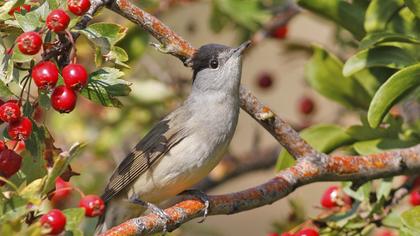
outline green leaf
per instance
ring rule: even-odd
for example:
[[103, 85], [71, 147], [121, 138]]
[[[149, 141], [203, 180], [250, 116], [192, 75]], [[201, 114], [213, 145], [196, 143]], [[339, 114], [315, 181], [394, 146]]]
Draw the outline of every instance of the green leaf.
[[398, 228], [400, 228], [402, 225], [401, 216], [395, 212], [392, 212], [385, 216], [386, 217], [382, 220], [382, 224], [387, 227]]
[[362, 116], [361, 118], [363, 125], [354, 125], [349, 127], [346, 131], [346, 133], [356, 140], [363, 141], [377, 139], [398, 139], [400, 134], [402, 131], [402, 126], [403, 122], [402, 119], [395, 119], [391, 117], [387, 118], [388, 127], [379, 127], [373, 128], [368, 124], [367, 117]]
[[310, 0], [298, 0], [298, 4], [307, 9], [328, 19], [332, 20], [338, 24], [352, 33], [356, 39], [360, 39], [364, 37], [365, 31], [363, 25], [364, 13], [365, 15], [364, 9], [358, 5], [354, 4], [350, 4], [349, 2], [342, 0], [316, 0], [318, 1]]
[[[345, 144], [351, 143], [353, 140], [350, 136], [345, 133], [344, 129], [338, 126], [334, 125], [321, 124], [319, 125], [313, 126], [304, 130], [300, 133], [301, 137], [317, 150], [321, 152], [328, 153]], [[284, 148], [280, 154], [276, 166], [276, 170], [281, 170], [285, 168], [290, 167], [294, 162], [293, 158]]]
[[360, 49], [365, 49], [381, 43], [390, 42], [399, 42], [416, 44], [420, 44], [420, 40], [417, 38], [408, 35], [390, 32], [382, 31], [384, 32], [374, 32], [369, 34], [364, 37], [360, 43], [359, 48]]
[[380, 153], [386, 150], [402, 148], [407, 148], [412, 146], [416, 144], [416, 142], [411, 141], [407, 141], [396, 139], [378, 139], [374, 140], [362, 141], [354, 143], [353, 146], [357, 153], [361, 155], [366, 155]]
[[404, 0], [405, 3], [410, 10], [419, 18], [420, 18], [420, 1], [416, 0]]
[[420, 85], [420, 64], [415, 64], [399, 71], [390, 77], [379, 89], [373, 98], [370, 105], [368, 112], [368, 120], [371, 127], [376, 128], [380, 123], [390, 108], [409, 91], [415, 88]]
[[343, 71], [344, 76], [349, 76], [357, 72], [366, 68], [375, 67], [385, 67], [397, 69], [400, 69], [416, 63], [416, 60], [409, 55], [406, 51], [401, 48], [397, 47], [389, 46], [379, 46], [372, 48], [363, 50], [354, 55], [347, 60], [344, 66]]
[[402, 222], [405, 226], [411, 230], [412, 230], [418, 234], [420, 234], [420, 206], [416, 206], [418, 207], [415, 207], [402, 213], [401, 216]]
[[13, 62], [19, 63], [23, 63], [31, 61], [33, 58], [34, 60], [35, 55], [26, 55], [21, 53], [20, 50], [16, 49], [13, 52], [12, 58]]
[[65, 171], [71, 160], [75, 158], [81, 151], [86, 145], [84, 144], [77, 143], [72, 146], [68, 152], [63, 152], [55, 158], [54, 163], [52, 168], [48, 170], [48, 176], [46, 176], [46, 179], [43, 191], [43, 193], [47, 193], [53, 189], [55, 182], [56, 178], [62, 174]]
[[123, 67], [130, 68], [127, 64], [123, 63], [127, 61], [128, 61], [128, 55], [126, 51], [122, 48], [115, 46], [113, 46], [110, 52], [106, 55], [105, 54], [106, 61], [113, 61], [118, 65], [125, 66]]
[[370, 97], [361, 84], [355, 78], [346, 77], [342, 75], [343, 64], [340, 60], [320, 47], [314, 45], [314, 52], [312, 57], [305, 67], [305, 76], [310, 85], [321, 94], [328, 98], [337, 102], [347, 107], [367, 109]]
[[49, 6], [51, 10], [56, 9], [58, 8], [59, 4], [59, 0], [47, 0]]
[[386, 199], [389, 197], [392, 187], [392, 182], [393, 178], [392, 177], [390, 178], [385, 178], [381, 180], [379, 187], [376, 193], [377, 199], [381, 199], [382, 197]]
[[27, 32], [34, 31], [38, 28], [43, 26], [43, 22], [40, 21], [41, 16], [40, 15], [37, 11], [31, 11], [27, 13], [26, 13], [23, 15], [19, 13], [16, 13], [14, 14], [17, 21], [20, 26], [24, 32]]
[[74, 236], [83, 235], [82, 231], [79, 228], [79, 226], [84, 218], [84, 216], [85, 212], [83, 208], [70, 208], [63, 210], [63, 213], [66, 217], [66, 223], [65, 230], [68, 231], [72, 232], [72, 235]]
[[379, 31], [384, 30], [387, 24], [390, 20], [392, 16], [398, 12], [404, 3], [403, 4], [403, 0], [385, 0], [387, 1], [379, 0], [372, 0], [366, 12], [365, 18], [364, 27], [367, 32]]
[[351, 189], [352, 183], [350, 182], [345, 182], [343, 186], [343, 191], [350, 196], [355, 199], [361, 201], [359, 202], [363, 202], [369, 199], [370, 192], [372, 188], [372, 184], [370, 180], [369, 182], [368, 182], [364, 184], [355, 191]]
[[223, 14], [230, 18], [234, 22], [242, 27], [247, 29], [251, 31], [255, 31], [260, 28], [261, 25], [265, 22], [269, 20], [270, 16], [269, 12], [262, 8], [260, 2], [257, 0], [248, 0], [245, 2], [241, 0], [213, 0], [214, 7], [218, 8], [219, 13]]
[[80, 31], [83, 34], [97, 46], [101, 48], [103, 55], [107, 54], [111, 50], [111, 46], [115, 45], [115, 44], [125, 36], [127, 29], [126, 27], [121, 26], [117, 24], [105, 23], [96, 23], [88, 26], [87, 28]]
[[115, 97], [122, 96], [127, 96], [131, 91], [130, 87], [130, 83], [124, 80], [118, 79], [125, 74], [117, 69], [104, 67], [94, 72], [90, 75], [90, 79], [87, 86], [81, 91], [81, 95], [97, 103], [107, 106], [121, 107], [122, 105], [120, 101]]

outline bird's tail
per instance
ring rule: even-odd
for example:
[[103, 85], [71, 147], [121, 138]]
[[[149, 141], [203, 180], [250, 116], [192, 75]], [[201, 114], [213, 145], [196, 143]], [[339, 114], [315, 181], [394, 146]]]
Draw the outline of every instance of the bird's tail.
[[139, 217], [145, 210], [144, 208], [138, 205], [131, 203], [126, 200], [118, 199], [113, 199], [106, 203], [106, 210], [103, 215], [100, 216], [98, 221], [94, 235], [99, 235], [105, 232], [115, 226], [135, 217]]

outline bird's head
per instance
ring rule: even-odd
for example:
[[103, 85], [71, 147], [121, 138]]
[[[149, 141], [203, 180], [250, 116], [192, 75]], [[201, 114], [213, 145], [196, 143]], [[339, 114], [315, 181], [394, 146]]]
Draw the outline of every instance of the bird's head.
[[193, 90], [206, 91], [217, 90], [217, 91], [229, 89], [237, 89], [239, 86], [241, 75], [241, 67], [242, 63], [241, 58], [242, 54], [246, 48], [250, 45], [250, 41], [247, 41], [236, 48], [232, 48], [227, 46], [216, 44], [208, 44], [200, 47], [191, 59], [190, 63], [191, 63], [193, 71]]

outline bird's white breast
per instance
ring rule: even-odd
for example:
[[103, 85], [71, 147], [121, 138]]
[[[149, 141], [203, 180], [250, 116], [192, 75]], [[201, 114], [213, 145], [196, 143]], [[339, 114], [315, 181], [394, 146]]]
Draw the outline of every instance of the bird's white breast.
[[[238, 100], [222, 98], [217, 97], [209, 97], [212, 101], [193, 112], [194, 115], [188, 120], [187, 125], [194, 126], [190, 128], [195, 131], [176, 145], [150, 169], [140, 176], [135, 182], [128, 193], [129, 197], [135, 192], [140, 199], [147, 201], [157, 203], [176, 195], [185, 190], [190, 188], [205, 177], [219, 162], [233, 135], [237, 122], [239, 110]], [[205, 115], [196, 113], [203, 112], [208, 113]]]

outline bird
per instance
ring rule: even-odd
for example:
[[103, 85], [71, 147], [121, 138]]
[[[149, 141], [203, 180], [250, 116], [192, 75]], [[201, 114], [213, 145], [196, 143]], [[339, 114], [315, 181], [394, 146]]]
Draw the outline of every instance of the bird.
[[95, 233], [97, 235], [129, 219], [141, 216], [144, 211], [148, 209], [157, 214], [165, 220], [168, 216], [156, 205], [177, 195], [189, 189], [207, 176], [210, 172], [220, 161], [234, 134], [237, 125], [240, 107], [239, 93], [242, 70], [242, 54], [250, 44], [250, 40], [235, 48], [218, 44], [208, 44], [201, 46], [187, 62], [192, 67], [193, 73], [191, 92], [182, 105], [170, 113], [154, 126], [120, 163], [111, 176], [102, 196], [106, 206], [106, 212], [100, 217]]

